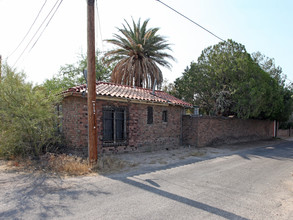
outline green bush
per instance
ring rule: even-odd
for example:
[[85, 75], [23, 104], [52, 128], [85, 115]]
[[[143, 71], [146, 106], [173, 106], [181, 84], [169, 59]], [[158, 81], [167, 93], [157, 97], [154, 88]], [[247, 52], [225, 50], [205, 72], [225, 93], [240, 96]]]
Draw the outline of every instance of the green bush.
[[279, 129], [288, 129], [293, 127], [293, 122], [292, 122], [286, 121], [288, 122], [280, 122], [279, 127]]
[[25, 82], [25, 73], [18, 73], [6, 64], [4, 64], [2, 68], [2, 75], [0, 79], [0, 143], [0, 156], [8, 157], [20, 155], [23, 156], [39, 156], [42, 152], [47, 151], [49, 147], [59, 143], [59, 135], [56, 135], [57, 129], [57, 123], [58, 119], [54, 109], [55, 104], [58, 103], [58, 97], [46, 93], [44, 88], [36, 86], [35, 87], [30, 83]]

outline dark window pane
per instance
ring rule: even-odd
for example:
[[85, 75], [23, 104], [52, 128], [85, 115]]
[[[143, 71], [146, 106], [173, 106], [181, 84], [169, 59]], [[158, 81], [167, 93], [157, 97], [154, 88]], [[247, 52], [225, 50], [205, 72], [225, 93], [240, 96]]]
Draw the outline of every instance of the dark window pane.
[[111, 144], [118, 145], [122, 143], [126, 140], [126, 119], [125, 108], [105, 107], [103, 109], [103, 140], [105, 145], [107, 145]]
[[147, 110], [147, 124], [152, 124], [153, 122], [153, 107], [148, 107]]
[[119, 110], [115, 112], [116, 114], [116, 140], [119, 141], [124, 140], [124, 112], [123, 110]]
[[103, 114], [104, 120], [103, 133], [103, 137], [105, 141], [113, 141], [114, 139], [114, 111], [112, 110], [104, 110]]
[[167, 111], [165, 111], [167, 110], [163, 111], [162, 116], [162, 118], [163, 122], [167, 122]]
[[103, 141], [104, 146], [119, 145], [125, 144], [126, 138], [127, 140], [126, 127], [126, 112], [125, 108], [119, 108], [111, 107], [105, 106], [107, 107], [103, 107]]

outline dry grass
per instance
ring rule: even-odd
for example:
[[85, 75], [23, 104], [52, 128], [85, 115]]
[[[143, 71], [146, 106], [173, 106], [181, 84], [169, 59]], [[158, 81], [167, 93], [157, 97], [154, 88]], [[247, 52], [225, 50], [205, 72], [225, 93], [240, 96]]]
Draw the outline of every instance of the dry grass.
[[69, 175], [83, 175], [91, 173], [91, 167], [88, 165], [88, 161], [76, 156], [71, 156], [64, 154], [47, 154], [40, 160], [42, 164], [43, 162], [43, 169], [45, 169], [52, 172], [60, 174]]
[[57, 154], [47, 153], [38, 159], [22, 158], [20, 157], [16, 158], [12, 158], [6, 162], [7, 167], [11, 170], [15, 171], [32, 172], [43, 172], [49, 174], [57, 175], [62, 176], [71, 176], [84, 175], [88, 174], [92, 172], [89, 165], [88, 165], [87, 161], [79, 157], [66, 155], [67, 154]]
[[104, 174], [107, 173], [111, 173], [120, 171], [128, 167], [133, 167], [137, 165], [135, 164], [130, 164], [130, 163], [119, 159], [111, 156], [103, 156], [99, 158], [97, 164], [93, 166], [92, 170], [98, 173]]
[[91, 169], [86, 160], [85, 160], [80, 157], [75, 156], [71, 156], [64, 154], [59, 154], [47, 153], [43, 155], [38, 159], [22, 158], [21, 157], [15, 158], [11, 158], [6, 164], [12, 169], [18, 171], [36, 171], [45, 172], [49, 174], [67, 175], [71, 176], [78, 175], [85, 175], [91, 173]]
[[157, 161], [156, 160], [152, 160], [148, 163], [151, 164], [156, 164]]
[[191, 152], [190, 151], [189, 156], [200, 157], [204, 156], [206, 153], [207, 152], [199, 151], [192, 151], [194, 152]]
[[112, 173], [120, 171], [124, 169], [133, 167], [137, 166], [137, 164], [124, 161], [120, 159], [110, 156], [104, 156], [99, 158], [97, 164], [92, 166], [89, 165], [87, 160], [80, 157], [75, 156], [71, 156], [64, 154], [56, 154], [48, 153], [40, 157], [40, 159], [36, 160], [25, 158], [12, 158], [8, 161], [5, 162], [7, 169], [14, 171], [22, 171], [26, 172], [37, 171], [62, 176], [73, 176], [86, 175], [96, 173], [101, 174]]
[[163, 160], [161, 160], [160, 159], [159, 164], [164, 165], [169, 163]]

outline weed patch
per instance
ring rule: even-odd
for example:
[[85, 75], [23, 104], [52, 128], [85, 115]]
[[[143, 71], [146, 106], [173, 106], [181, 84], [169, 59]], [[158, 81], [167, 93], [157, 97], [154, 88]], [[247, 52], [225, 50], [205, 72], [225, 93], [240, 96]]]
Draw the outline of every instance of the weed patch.
[[40, 161], [42, 165], [43, 169], [45, 169], [51, 172], [67, 175], [83, 175], [88, 174], [92, 171], [91, 170], [90, 166], [88, 165], [88, 161], [76, 156], [71, 156], [64, 154], [51, 154], [48, 153], [41, 157]]
[[[97, 164], [92, 166], [89, 165], [87, 160], [77, 156], [72, 156], [64, 154], [59, 154], [47, 153], [43, 155], [38, 159], [23, 158], [19, 157], [14, 157], [7, 161], [5, 160], [6, 168], [12, 171], [36, 172], [44, 172], [50, 174], [62, 176], [74, 176], [87, 175], [93, 173], [103, 174], [110, 173], [118, 172], [124, 169], [137, 166], [137, 164], [128, 162], [114, 157], [108, 156], [103, 156], [99, 158]], [[1, 161], [4, 162], [4, 160]]]
[[126, 168], [127, 167], [132, 167], [136, 166], [136, 164], [127, 162], [111, 156], [103, 156], [99, 158], [97, 164], [93, 166], [92, 170], [98, 173], [104, 174], [107, 173], [111, 173], [120, 171]]
[[207, 152], [197, 151], [192, 151], [194, 152], [190, 152], [189, 155], [190, 156], [197, 157], [201, 157], [205, 155], [206, 153]]

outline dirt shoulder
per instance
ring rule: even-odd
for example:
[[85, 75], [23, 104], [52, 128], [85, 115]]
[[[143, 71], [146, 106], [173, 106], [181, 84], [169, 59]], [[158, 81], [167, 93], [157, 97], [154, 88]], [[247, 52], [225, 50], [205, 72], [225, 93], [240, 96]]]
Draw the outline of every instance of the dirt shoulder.
[[236, 144], [222, 145], [210, 147], [181, 147], [177, 149], [173, 149], [163, 150], [148, 152], [138, 152], [110, 155], [115, 159], [124, 161], [136, 168], [151, 167], [157, 167], [164, 166], [177, 163], [181, 161], [190, 159], [195, 158], [201, 159], [217, 157], [223, 156], [239, 152], [246, 149], [250, 149], [260, 147], [271, 146], [280, 143], [288, 141], [290, 139], [271, 139], [269, 140], [259, 141], [240, 143]]
[[[190, 159], [198, 159], [200, 160], [228, 155], [239, 152], [243, 150], [248, 149], [273, 145], [287, 141], [292, 139], [272, 139], [270, 140], [260, 141], [216, 146], [210, 147], [203, 147], [199, 148], [195, 147], [182, 147], [175, 149], [168, 148], [164, 150], [153, 151], [149, 152], [136, 152], [119, 154], [105, 155], [99, 158], [98, 164], [89, 173], [89, 167], [85, 167], [85, 162], [81, 163], [79, 158], [64, 156], [57, 157], [52, 155], [46, 156], [41, 160], [43, 162], [34, 164], [30, 161], [21, 162], [19, 161], [10, 161], [0, 160], [0, 172], [41, 172], [53, 175], [60, 175], [60, 171], [58, 174], [58, 169], [50, 169], [50, 167], [59, 166], [59, 171], [62, 164], [62, 176], [103, 174], [127, 172], [145, 168], [159, 168], [163, 166], [175, 164]], [[71, 170], [76, 166], [77, 171]], [[70, 170], [68, 174], [65, 169], [70, 169]], [[70, 164], [65, 164], [66, 160]], [[55, 161], [51, 159], [55, 159]]]

